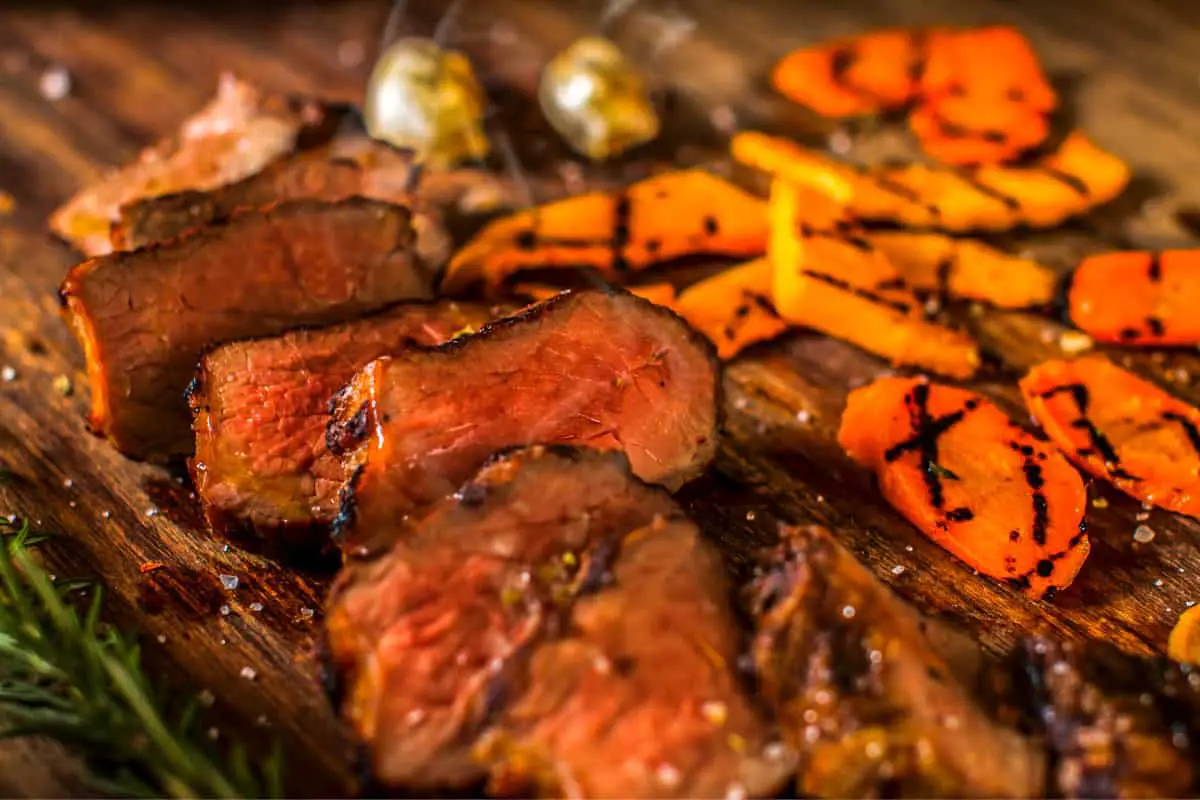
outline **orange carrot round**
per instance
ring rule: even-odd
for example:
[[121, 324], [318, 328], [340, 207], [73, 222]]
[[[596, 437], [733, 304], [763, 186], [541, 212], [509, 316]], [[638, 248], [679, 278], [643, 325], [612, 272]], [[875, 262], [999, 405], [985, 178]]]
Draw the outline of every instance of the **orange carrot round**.
[[1019, 384], [1029, 411], [1048, 436], [1063, 453], [1086, 472], [1108, 480], [1120, 490], [1144, 502], [1200, 518], [1200, 411], [1152, 384], [1120, 368], [1101, 356], [1089, 356], [1073, 360], [1053, 360], [1034, 367]]
[[1192, 345], [1200, 343], [1200, 317], [1195, 313], [1200, 301], [1200, 250], [1178, 250], [1162, 252], [1116, 252], [1084, 258], [1073, 272], [1067, 294], [1068, 314], [1074, 324], [1099, 341], [1135, 346]]
[[920, 55], [920, 41], [917, 33], [908, 29], [886, 29], [862, 35], [839, 39], [791, 52], [778, 62], [771, 75], [772, 84], [784, 96], [825, 116], [835, 118], [878, 113], [900, 107], [911, 100], [917, 88], [910, 66], [917, 62]]
[[1086, 489], [1077, 471], [1054, 448], [1025, 431], [988, 400], [967, 390], [906, 378], [885, 378], [851, 392], [840, 424], [839, 443], [853, 459], [874, 471], [886, 500], [931, 539], [983, 574], [1002, 580], [1029, 595], [1047, 599], [1073, 582], [1090, 549], [1083, 522], [1087, 501]]

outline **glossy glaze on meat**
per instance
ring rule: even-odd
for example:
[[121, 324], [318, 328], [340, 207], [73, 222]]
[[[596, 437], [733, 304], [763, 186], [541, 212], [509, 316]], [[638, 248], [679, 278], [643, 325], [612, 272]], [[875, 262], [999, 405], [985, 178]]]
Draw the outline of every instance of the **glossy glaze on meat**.
[[360, 372], [336, 400], [327, 442], [342, 457], [348, 483], [340, 526], [342, 548], [360, 556], [395, 534], [399, 524], [417, 517], [423, 507], [452, 492], [498, 449], [529, 444], [564, 444], [625, 451], [638, 477], [673, 489], [702, 472], [716, 454], [718, 370], [711, 346], [670, 311], [620, 290], [565, 293], [437, 349], [415, 349], [373, 362]]
[[1027, 797], [1040, 793], [1044, 765], [1039, 751], [1016, 732], [992, 720], [977, 704], [970, 690], [957, 682], [946, 662], [928, 644], [918, 616], [863, 567], [822, 528], [784, 528], [781, 545], [771, 554], [750, 592], [757, 632], [752, 649], [762, 696], [775, 710], [786, 741], [799, 752], [798, 787], [801, 794], [822, 797]]
[[191, 469], [196, 489], [212, 527], [230, 533], [245, 533], [262, 541], [270, 551], [309, 551], [330, 545], [328, 528], [335, 516], [342, 471], [339, 460], [326, 448], [325, 435], [330, 400], [361, 367], [377, 357], [414, 345], [438, 345], [456, 335], [478, 328], [495, 316], [489, 307], [445, 301], [429, 303], [405, 303], [348, 323], [291, 331], [280, 336], [238, 341], [219, 346], [204, 354], [189, 395], [196, 445]]
[[683, 797], [772, 794], [787, 781], [792, 766], [787, 748], [775, 743], [764, 717], [741, 686], [735, 668], [741, 642], [720, 562], [665, 491], [633, 478], [624, 455], [590, 450], [534, 447], [498, 457], [451, 497], [442, 500], [387, 553], [371, 561], [353, 561], [336, 582], [327, 606], [327, 647], [330, 663], [340, 677], [339, 705], [343, 718], [367, 751], [373, 775], [383, 786], [419, 792], [470, 786], [489, 778], [492, 791], [552, 796]]
[[1047, 796], [1082, 798], [1189, 797], [1200, 793], [1200, 670], [1162, 659], [1147, 659], [1126, 654], [1105, 643], [1068, 643], [1038, 637], [1028, 639], [1011, 654], [999, 683], [1000, 707], [1045, 750], [1047, 762]]
[[300, 326], [349, 320], [397, 301], [430, 297], [430, 271], [415, 257], [408, 211], [401, 207], [358, 198], [334, 204], [311, 201], [295, 201], [237, 214], [223, 224], [209, 226], [168, 242], [91, 259], [71, 269], [60, 290], [67, 318], [86, 354], [92, 398], [91, 427], [133, 458], [160, 460], [192, 451], [192, 439], [185, 393], [201, 353], [211, 345], [243, 338], [275, 334]]

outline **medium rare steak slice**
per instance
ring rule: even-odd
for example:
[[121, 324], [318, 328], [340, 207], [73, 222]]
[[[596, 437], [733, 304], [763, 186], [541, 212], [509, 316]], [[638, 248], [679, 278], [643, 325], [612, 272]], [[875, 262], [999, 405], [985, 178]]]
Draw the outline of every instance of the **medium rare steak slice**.
[[786, 741], [800, 753], [797, 790], [804, 797], [1028, 797], [1042, 795], [1044, 765], [1040, 751], [1015, 732], [990, 718], [927, 642], [919, 618], [821, 528], [783, 529], [782, 542], [750, 589], [757, 633], [752, 650], [762, 697], [774, 707]]
[[326, 650], [340, 679], [340, 714], [365, 748], [374, 778], [386, 787], [421, 792], [474, 785], [489, 776], [497, 789], [529, 788], [561, 796], [725, 796], [731, 791], [763, 796], [779, 789], [791, 774], [786, 748], [770, 747], [770, 729], [735, 676], [739, 639], [720, 563], [666, 492], [631, 477], [624, 455], [583, 449], [534, 447], [497, 458], [455, 494], [442, 500], [387, 553], [372, 561], [352, 561], [339, 577], [327, 602]]
[[192, 451], [192, 438], [184, 393], [205, 347], [241, 338], [276, 334], [295, 327], [343, 321], [401, 300], [428, 298], [432, 276], [413, 254], [413, 234], [406, 208], [362, 199], [353, 199], [336, 204], [296, 201], [236, 215], [224, 224], [210, 226], [168, 243], [91, 259], [71, 269], [60, 290], [68, 320], [86, 353], [92, 397], [91, 423], [93, 430], [108, 437], [121, 451], [135, 458], [158, 460]]
[[110, 226], [118, 220], [121, 206], [141, 198], [189, 189], [205, 190], [231, 183], [256, 173], [279, 156], [292, 150], [302, 129], [320, 124], [326, 113], [320, 104], [269, 96], [226, 73], [220, 79], [217, 94], [210, 103], [183, 123], [179, 132], [142, 152], [136, 161], [112, 172], [100, 183], [86, 188], [52, 214], [49, 228], [89, 256], [111, 253]]
[[341, 136], [327, 142], [283, 156], [255, 174], [231, 184], [206, 191], [190, 190], [139, 199], [120, 208], [120, 218], [111, 231], [113, 247], [124, 250], [172, 238], [186, 231], [224, 219], [237, 210], [292, 199], [317, 199], [332, 202], [356, 195], [414, 207], [419, 255], [430, 265], [439, 266], [448, 259], [451, 242], [440, 225], [441, 207], [454, 203], [506, 202], [511, 191], [491, 174], [481, 170], [424, 171], [414, 192], [408, 191], [412, 162], [407, 154], [363, 136]]
[[191, 465], [194, 482], [210, 523], [219, 530], [249, 534], [265, 541], [273, 549], [306, 551], [329, 544], [328, 529], [337, 511], [337, 494], [342, 482], [342, 465], [324, 444], [330, 399], [360, 368], [373, 359], [411, 345], [437, 345], [464, 331], [478, 328], [495, 316], [486, 306], [444, 302], [402, 304], [351, 322], [221, 345], [205, 354], [189, 394], [196, 445]]
[[452, 492], [498, 449], [531, 444], [571, 444], [626, 452], [636, 476], [674, 489], [703, 470], [716, 454], [718, 369], [711, 345], [671, 312], [622, 290], [567, 292], [436, 349], [414, 349], [376, 361], [364, 368], [335, 400], [326, 443], [342, 457], [348, 483], [339, 530], [342, 547], [355, 556], [369, 552], [375, 544], [387, 544], [403, 522], [429, 504]]

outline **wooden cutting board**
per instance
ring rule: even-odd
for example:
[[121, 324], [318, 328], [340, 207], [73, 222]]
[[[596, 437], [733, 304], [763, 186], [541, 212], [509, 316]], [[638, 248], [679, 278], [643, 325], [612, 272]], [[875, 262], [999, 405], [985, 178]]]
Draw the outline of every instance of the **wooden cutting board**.
[[[44, 234], [45, 215], [107, 166], [124, 162], [207, 100], [221, 70], [230, 69], [266, 88], [358, 99], [387, 2], [326, 5], [282, 2], [204, 5], [203, 12], [150, 4], [81, 11], [0, 10], [0, 188], [15, 199], [15, 209], [0, 218], [0, 365], [14, 368], [16, 379], [0, 383], [0, 467], [12, 474], [0, 486], [0, 514], [28, 515], [39, 528], [63, 535], [46, 553], [56, 574], [100, 576], [108, 586], [112, 621], [141, 631], [147, 656], [171, 686], [214, 694], [213, 729], [257, 742], [280, 736], [286, 745], [291, 792], [306, 795], [337, 794], [350, 778], [332, 715], [313, 676], [311, 654], [328, 576], [287, 571], [206, 534], [187, 486], [175, 475], [126, 461], [85, 431], [86, 387], [81, 356], [59, 318], [54, 289], [76, 256]], [[943, 616], [996, 653], [1030, 630], [1108, 640], [1137, 653], [1161, 652], [1178, 613], [1200, 596], [1200, 525], [1156, 510], [1143, 521], [1157, 533], [1149, 544], [1132, 541], [1140, 506], [1102, 484], [1091, 488], [1108, 506], [1090, 510], [1093, 553], [1075, 585], [1051, 605], [1034, 603], [972, 572], [916, 532], [882, 501], [868, 476], [842, 456], [833, 437], [846, 393], [887, 366], [847, 345], [805, 333], [749, 353], [726, 370], [728, 430], [716, 471], [681, 494], [737, 570], [778, 520], [826, 523], [900, 594], [928, 613]], [[659, 83], [679, 87], [687, 107], [709, 110], [728, 105], [743, 124], [819, 132], [822, 126], [788, 108], [766, 89], [764, 75], [775, 58], [796, 45], [887, 24], [1009, 22], [1028, 33], [1064, 93], [1069, 113], [1090, 135], [1133, 165], [1138, 176], [1124, 199], [1066, 230], [1009, 241], [1063, 269], [1083, 255], [1121, 246], [1189, 245], [1172, 221], [1173, 209], [1200, 196], [1200, 5], [1162, 0], [1017, 0], [865, 0], [851, 4], [692, 1], [681, 5], [699, 24], [693, 35], [651, 65]], [[527, 87], [556, 48], [596, 26], [600, 3], [499, 0], [465, 4], [459, 35], [487, 73]], [[1005, 366], [974, 385], [1023, 418], [1012, 377], [1038, 358], [1060, 354], [1057, 325], [1036, 315], [981, 311], [963, 317]], [[44, 796], [78, 792], [78, 766], [56, 747], [21, 741], [0, 746], [0, 795]], [[1200, 403], [1200, 353], [1129, 355], [1127, 363], [1191, 401]], [[663, 4], [646, 2], [621, 24], [621, 40], [642, 58], [664, 33]], [[71, 76], [70, 94], [53, 102], [42, 96], [38, 82], [49, 64], [65, 64]], [[672, 123], [667, 146], [713, 135], [699, 114], [699, 122]], [[904, 135], [872, 132], [856, 138], [857, 153], [889, 148]], [[515, 133], [524, 152], [545, 133], [521, 129]], [[164, 569], [141, 575], [147, 562], [162, 562]], [[62, 394], [63, 375], [75, 390]]]

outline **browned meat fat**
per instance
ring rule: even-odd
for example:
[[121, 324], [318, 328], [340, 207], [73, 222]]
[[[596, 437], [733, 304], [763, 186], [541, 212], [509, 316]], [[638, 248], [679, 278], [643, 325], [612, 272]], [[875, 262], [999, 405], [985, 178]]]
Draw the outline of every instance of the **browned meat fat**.
[[421, 176], [415, 193], [408, 191], [412, 162], [407, 154], [366, 137], [346, 136], [281, 157], [251, 177], [208, 191], [190, 190], [137, 200], [120, 208], [120, 219], [110, 232], [115, 249], [130, 249], [172, 238], [186, 231], [227, 217], [238, 209], [295, 199], [315, 199], [333, 202], [357, 195], [414, 207], [419, 253], [429, 265], [440, 266], [449, 257], [450, 241], [440, 224], [440, 207], [488, 191], [498, 200], [509, 194], [493, 176], [480, 170], [426, 171]]
[[1015, 731], [999, 725], [982, 710], [924, 638], [918, 617], [821, 528], [783, 529], [782, 542], [750, 589], [757, 632], [752, 649], [762, 696], [775, 710], [786, 741], [801, 754], [796, 784], [800, 795], [827, 798], [860, 797], [1029, 797], [1042, 795], [1044, 765], [1040, 752]]
[[139, 199], [187, 189], [205, 190], [231, 183], [258, 172], [277, 157], [292, 150], [300, 133], [307, 126], [321, 124], [326, 111], [316, 102], [290, 101], [283, 97], [265, 95], [252, 86], [227, 73], [221, 77], [217, 94], [209, 104], [184, 122], [177, 134], [142, 152], [136, 161], [112, 172], [97, 184], [87, 187], [51, 215], [50, 228], [90, 257], [111, 252], [110, 226], [118, 220], [121, 206]]
[[1080, 798], [1196, 797], [1200, 790], [1200, 680], [1196, 669], [1160, 658], [1146, 659], [1123, 653], [1107, 643], [1068, 643], [1033, 637], [1023, 642], [1010, 656], [999, 687], [1005, 709], [1015, 714], [1032, 738], [1045, 747], [1050, 767], [1049, 797]]
[[208, 227], [160, 245], [94, 258], [71, 269], [60, 290], [67, 317], [86, 354], [92, 399], [90, 420], [93, 430], [108, 437], [122, 452], [135, 458], [159, 460], [192, 451], [192, 437], [184, 394], [203, 350], [211, 345], [242, 338], [275, 334], [298, 326], [337, 323], [401, 300], [430, 297], [430, 272], [413, 254], [413, 234], [406, 208], [362, 199], [335, 203], [297, 201], [239, 214], [222, 224]]
[[340, 676], [341, 715], [366, 749], [374, 778], [386, 787], [421, 792], [476, 785], [486, 777], [495, 791], [576, 797], [710, 797], [771, 795], [788, 781], [792, 764], [787, 748], [772, 742], [771, 730], [735, 674], [740, 640], [720, 562], [666, 493], [631, 476], [624, 455], [587, 450], [537, 447], [498, 458], [453, 496], [444, 499], [386, 554], [370, 562], [355, 561], [339, 576], [327, 605], [326, 651]]
[[340, 526], [341, 544], [349, 553], [361, 555], [394, 536], [399, 524], [424, 507], [453, 491], [498, 449], [529, 444], [576, 444], [604, 450], [624, 450], [639, 478], [674, 489], [701, 472], [714, 457], [717, 444], [718, 368], [711, 345], [671, 312], [621, 290], [567, 292], [436, 349], [415, 349], [368, 364], [336, 399], [327, 439], [330, 448], [342, 455], [348, 483]]
[[425, 304], [402, 304], [349, 323], [289, 332], [280, 336], [227, 343], [204, 354], [190, 394], [196, 445], [191, 467], [196, 489], [214, 529], [247, 534], [262, 540], [272, 550], [305, 552], [328, 545], [328, 528], [336, 513], [337, 491], [343, 481], [341, 465], [324, 445], [330, 398], [368, 361], [411, 345], [434, 345], [482, 325], [494, 316], [487, 307], [444, 301]]

